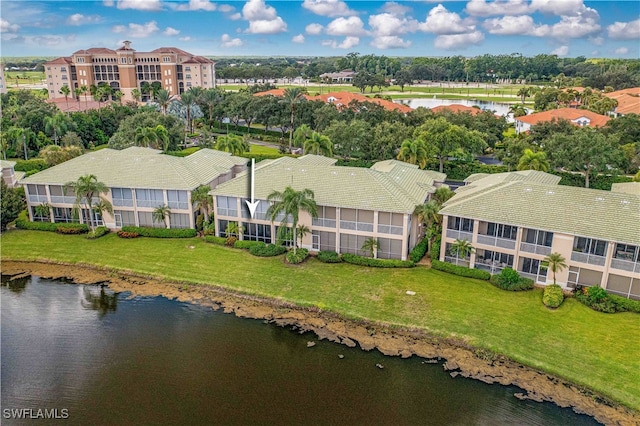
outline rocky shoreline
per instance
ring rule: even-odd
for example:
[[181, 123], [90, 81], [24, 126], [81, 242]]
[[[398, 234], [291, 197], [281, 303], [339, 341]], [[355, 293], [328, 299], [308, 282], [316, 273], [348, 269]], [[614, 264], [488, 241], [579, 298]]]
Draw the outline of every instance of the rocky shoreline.
[[80, 284], [90, 284], [103, 283], [116, 292], [129, 292], [134, 296], [159, 296], [221, 309], [226, 313], [233, 313], [238, 317], [260, 319], [282, 326], [293, 327], [301, 332], [312, 331], [319, 337], [352, 347], [359, 346], [364, 350], [376, 349], [386, 355], [407, 358], [415, 355], [431, 362], [445, 359], [444, 367], [454, 377], [459, 375], [492, 384], [514, 385], [524, 390], [514, 395], [518, 398], [552, 402], [561, 407], [570, 407], [576, 412], [592, 416], [599, 422], [609, 425], [640, 425], [640, 414], [586, 389], [545, 373], [517, 363], [503, 356], [481, 349], [471, 347], [459, 340], [430, 336], [422, 330], [392, 327], [360, 320], [351, 320], [314, 308], [302, 308], [278, 299], [270, 299], [234, 293], [219, 287], [198, 285], [182, 282], [167, 282], [150, 277], [86, 265], [71, 265], [54, 263], [11, 261], [2, 261], [2, 274], [16, 277], [33, 275], [53, 279], [68, 279]]

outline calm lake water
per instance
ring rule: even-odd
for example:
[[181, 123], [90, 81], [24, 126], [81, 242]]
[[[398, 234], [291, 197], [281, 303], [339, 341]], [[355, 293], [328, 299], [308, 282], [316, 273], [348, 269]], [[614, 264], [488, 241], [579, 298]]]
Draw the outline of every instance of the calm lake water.
[[[215, 424], [278, 425], [282, 424], [415, 425], [596, 425], [593, 419], [553, 405], [518, 400], [513, 395], [519, 388], [487, 384], [459, 377], [453, 378], [438, 364], [426, 364], [416, 358], [405, 359], [386, 357], [376, 351], [368, 352], [320, 340], [315, 347], [307, 348], [307, 341], [316, 340], [313, 334], [304, 335], [256, 320], [241, 319], [204, 307], [168, 300], [164, 298], [132, 298], [126, 293], [115, 294], [98, 286], [76, 285], [35, 278], [2, 283], [1, 291], [1, 401], [3, 409], [67, 409], [69, 418], [57, 422], [68, 424]], [[2, 424], [33, 424], [33, 420], [7, 420], [3, 415]]]
[[507, 114], [509, 113], [510, 104], [490, 101], [473, 100], [457, 99], [453, 100], [449, 99], [441, 99], [437, 97], [435, 98], [421, 98], [397, 100], [396, 102], [404, 103], [414, 109], [420, 107], [433, 108], [439, 106], [446, 105], [459, 104], [470, 107], [477, 106], [481, 108], [479, 109], [494, 111], [498, 115], [502, 115], [507, 116], [507, 121], [513, 122], [513, 118]]

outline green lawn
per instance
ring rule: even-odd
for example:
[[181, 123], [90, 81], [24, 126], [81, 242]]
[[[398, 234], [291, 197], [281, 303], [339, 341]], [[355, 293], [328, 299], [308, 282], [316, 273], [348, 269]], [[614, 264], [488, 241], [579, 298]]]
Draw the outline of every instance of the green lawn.
[[278, 149], [276, 148], [261, 145], [251, 144], [250, 147], [250, 152], [251, 154], [260, 155], [279, 155], [280, 153]]
[[33, 84], [37, 84], [41, 83], [45, 78], [45, 72], [27, 71], [9, 71], [5, 73], [5, 79], [7, 84], [7, 88], [16, 87], [16, 84], [21, 85]]
[[[462, 278], [422, 267], [396, 270], [376, 269], [344, 264], [325, 264], [313, 259], [300, 266], [286, 266], [281, 258], [256, 258], [247, 252], [208, 244], [199, 239], [177, 240], [138, 239], [124, 240], [112, 234], [97, 240], [88, 240], [81, 236], [67, 236], [37, 231], [10, 231], [1, 236], [2, 259], [28, 260], [47, 259], [72, 263], [85, 263], [154, 275], [168, 279], [215, 285], [238, 291], [286, 300], [301, 305], [315, 305], [350, 318], [364, 318], [389, 324], [422, 328], [437, 335], [458, 337], [473, 345], [496, 351], [524, 364], [541, 369], [596, 390], [636, 410], [640, 410], [640, 315], [630, 313], [606, 314], [595, 312], [570, 299], [554, 312], [541, 305], [541, 290], [519, 293], [501, 291], [486, 282]], [[406, 296], [406, 290], [416, 291], [416, 296]]]

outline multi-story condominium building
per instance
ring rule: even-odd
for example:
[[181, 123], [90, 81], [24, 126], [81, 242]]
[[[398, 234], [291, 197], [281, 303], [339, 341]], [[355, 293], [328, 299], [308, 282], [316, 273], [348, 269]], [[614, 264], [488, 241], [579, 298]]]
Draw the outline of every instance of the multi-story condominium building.
[[309, 189], [313, 191], [318, 208], [318, 217], [314, 218], [302, 210], [299, 215], [299, 224], [307, 227], [310, 232], [301, 239], [301, 246], [313, 251], [328, 250], [343, 253], [365, 254], [360, 250], [367, 238], [375, 238], [381, 244], [377, 254], [378, 258], [406, 259], [422, 233], [421, 225], [413, 213], [416, 206], [424, 203], [444, 180], [445, 174], [420, 169], [415, 165], [392, 160], [378, 162], [368, 169], [364, 168], [334, 166], [337, 160], [317, 155], [307, 155], [297, 158], [284, 157], [274, 160], [265, 160], [256, 165], [254, 181], [256, 199], [260, 202], [252, 219], [245, 201], [249, 198], [249, 177], [246, 173], [213, 189], [217, 236], [224, 236], [229, 222], [235, 222], [244, 229], [241, 239], [275, 243], [284, 217], [278, 217], [273, 223], [266, 213], [270, 205], [266, 198], [275, 190], [284, 191], [289, 185], [297, 190]]
[[[556, 274], [557, 283], [566, 288], [598, 285], [612, 293], [640, 300], [640, 183], [615, 185], [611, 191], [606, 191], [558, 185], [559, 177], [538, 171], [521, 171], [491, 175], [472, 175], [440, 211], [443, 217], [443, 230], [440, 260], [497, 273], [507, 266], [540, 284], [553, 283], [553, 274], [545, 268], [544, 258], [552, 252], [560, 253], [566, 260], [568, 267]], [[468, 240], [476, 250], [463, 260], [452, 253], [451, 246], [457, 240]]]
[[[92, 48], [75, 52], [70, 57], [61, 57], [45, 63], [44, 67], [49, 98], [65, 97], [60, 91], [63, 86], [69, 86], [72, 97], [77, 88], [105, 85], [122, 92], [124, 101], [133, 101], [132, 89], [142, 90], [147, 85], [159, 84], [173, 95], [178, 95], [192, 87], [215, 88], [215, 63], [209, 59], [189, 53], [174, 47], [162, 47], [149, 52], [138, 52], [131, 48], [131, 42], [125, 41], [123, 46], [115, 50], [104, 48]], [[142, 101], [147, 100], [150, 95], [143, 92]], [[87, 92], [80, 97], [90, 96]]]
[[0, 64], [0, 94], [8, 93], [7, 92], [7, 86], [4, 73], [4, 65]]
[[[167, 205], [171, 209], [169, 224], [170, 228], [195, 228], [194, 209], [191, 197], [191, 191], [202, 185], [208, 185], [213, 189], [219, 184], [233, 178], [238, 173], [246, 169], [247, 159], [233, 156], [225, 152], [207, 149], [202, 149], [184, 158], [167, 155], [151, 148], [131, 147], [123, 150], [105, 149], [85, 154], [30, 176], [21, 181], [26, 191], [30, 219], [34, 221], [69, 222], [77, 220], [74, 216], [75, 193], [64, 186], [70, 182], [75, 182], [79, 177], [92, 174], [109, 188], [108, 193], [101, 195], [113, 205], [113, 214], [106, 212], [104, 217], [97, 213], [97, 223], [112, 228], [119, 228], [127, 225], [164, 227], [163, 223], [153, 222], [152, 213], [157, 206]], [[34, 208], [45, 203], [50, 207], [49, 217], [37, 216], [41, 209]], [[88, 222], [89, 212], [84, 209], [77, 219], [82, 222]], [[94, 204], [100, 201], [96, 196]]]

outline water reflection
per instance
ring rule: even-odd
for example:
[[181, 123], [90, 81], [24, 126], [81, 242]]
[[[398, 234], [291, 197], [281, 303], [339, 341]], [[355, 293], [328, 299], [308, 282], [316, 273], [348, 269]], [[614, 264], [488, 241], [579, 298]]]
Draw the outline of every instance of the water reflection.
[[97, 311], [100, 319], [110, 312], [116, 312], [118, 299], [118, 293], [108, 289], [105, 285], [91, 286], [85, 285], [87, 286], [83, 286], [83, 297], [81, 301], [83, 308]]
[[27, 283], [30, 281], [30, 277], [14, 278], [9, 276], [3, 275], [1, 280], [2, 286], [8, 288], [11, 292], [16, 293], [21, 293], [26, 289]]

